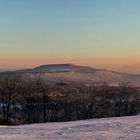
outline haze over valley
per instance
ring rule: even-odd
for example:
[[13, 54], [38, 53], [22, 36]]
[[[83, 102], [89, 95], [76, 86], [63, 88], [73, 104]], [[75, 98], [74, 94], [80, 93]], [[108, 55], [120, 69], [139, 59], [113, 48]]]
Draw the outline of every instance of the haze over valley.
[[134, 86], [140, 86], [140, 75], [132, 74], [128, 73], [124, 73], [112, 71], [104, 69], [98, 69], [86, 66], [83, 66], [71, 64], [50, 64], [48, 65], [43, 65], [36, 67], [32, 69], [26, 69], [8, 72], [2, 72], [1, 75], [6, 74], [14, 74], [19, 76], [20, 75], [24, 80], [35, 79], [38, 77], [42, 78], [43, 79], [48, 82], [53, 82], [57, 83], [62, 82], [74, 82], [88, 84], [92, 84], [103, 83], [112, 86], [116, 86], [121, 82], [127, 82]]

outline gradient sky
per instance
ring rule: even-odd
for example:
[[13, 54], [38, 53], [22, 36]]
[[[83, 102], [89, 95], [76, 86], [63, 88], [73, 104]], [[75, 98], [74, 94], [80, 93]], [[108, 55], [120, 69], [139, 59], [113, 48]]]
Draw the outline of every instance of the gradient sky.
[[27, 67], [31, 67], [42, 64], [55, 63], [72, 63], [86, 65], [101, 68], [106, 68], [114, 70], [140, 73], [140, 0], [0, 0], [0, 69], [11, 69]]

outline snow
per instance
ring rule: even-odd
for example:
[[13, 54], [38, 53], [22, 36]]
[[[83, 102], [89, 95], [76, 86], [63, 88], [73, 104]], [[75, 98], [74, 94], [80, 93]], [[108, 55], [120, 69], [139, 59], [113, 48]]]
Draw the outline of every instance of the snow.
[[4, 127], [0, 127], [0, 140], [139, 140], [140, 138], [140, 116], [135, 116], [131, 117], [123, 117], [117, 118], [97, 119], [71, 122], [61, 123], [52, 123], [36, 124], [19, 126], [15, 126], [9, 127], [10, 126]]

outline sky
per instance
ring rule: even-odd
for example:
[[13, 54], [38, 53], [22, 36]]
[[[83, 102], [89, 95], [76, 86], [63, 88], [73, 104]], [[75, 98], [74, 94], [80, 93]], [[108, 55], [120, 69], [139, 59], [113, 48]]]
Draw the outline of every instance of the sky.
[[140, 0], [0, 0], [0, 70], [28, 68], [44, 64], [59, 63], [71, 63], [83, 65], [87, 65], [98, 68], [103, 68], [120, 71], [127, 72], [140, 73], [140, 4]]

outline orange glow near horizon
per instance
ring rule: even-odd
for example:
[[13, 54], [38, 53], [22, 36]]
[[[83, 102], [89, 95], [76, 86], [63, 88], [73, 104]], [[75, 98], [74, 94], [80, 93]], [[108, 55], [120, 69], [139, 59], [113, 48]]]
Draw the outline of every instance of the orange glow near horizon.
[[140, 62], [138, 58], [134, 60], [135, 59], [127, 58], [108, 58], [104, 59], [99, 58], [95, 58], [93, 59], [9, 59], [11, 60], [5, 59], [0, 59], [0, 70], [11, 70], [20, 69], [29, 68], [33, 68], [37, 66], [50, 64], [54, 64], [71, 63], [77, 65], [81, 65], [88, 66], [96, 68], [106, 69], [111, 70], [125, 72], [136, 73], [140, 73], [139, 68], [140, 70]]
[[108, 2], [104, 0], [68, 0], [70, 1], [63, 0], [57, 1], [59, 0], [44, 0], [41, 2], [37, 0], [13, 0], [15, 1], [8, 0], [6, 1], [0, 1], [0, 16], [1, 20], [0, 25], [0, 70], [10, 70], [26, 68], [32, 68], [40, 65], [60, 63], [72, 63], [78, 65], [84, 65], [93, 67], [125, 72], [140, 73], [140, 17], [139, 19], [140, 11], [140, 1], [136, 0], [125, 1], [119, 0], [114, 1], [109, 0]]

